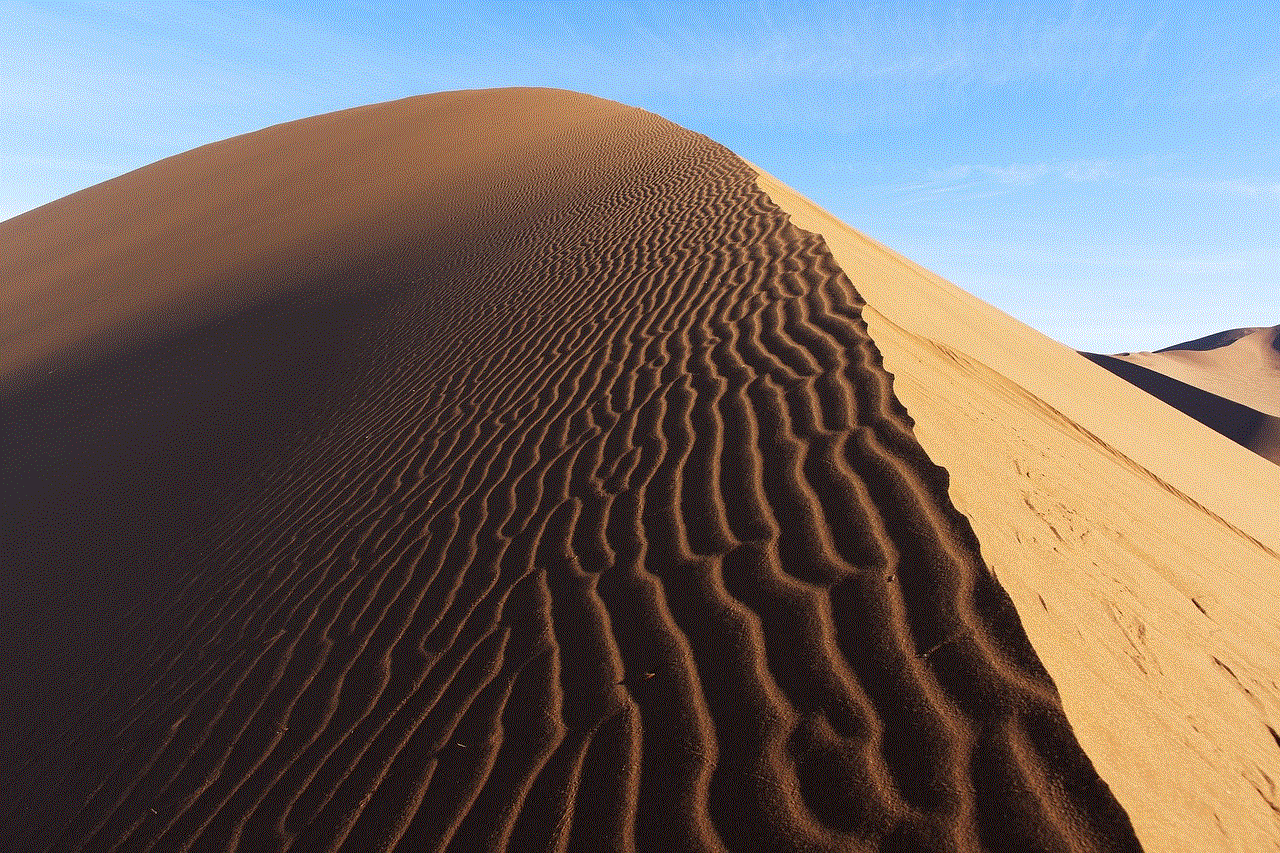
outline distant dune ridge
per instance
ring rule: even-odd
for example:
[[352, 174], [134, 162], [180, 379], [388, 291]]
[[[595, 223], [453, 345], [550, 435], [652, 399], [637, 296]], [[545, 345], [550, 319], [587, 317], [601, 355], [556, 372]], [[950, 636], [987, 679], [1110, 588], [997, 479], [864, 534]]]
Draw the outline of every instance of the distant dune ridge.
[[[0, 434], [0, 536], [6, 544], [0, 704], [0, 847], [42, 850], [1048, 850], [1253, 849], [1275, 841], [1276, 717], [1273, 634], [1235, 639], [1270, 624], [1231, 592], [1246, 581], [1265, 600], [1280, 561], [1264, 512], [1159, 448], [1129, 447], [1124, 409], [1214, 453], [1224, 477], [1248, 477], [1280, 496], [1270, 465], [852, 232], [714, 142], [643, 111], [563, 90], [511, 89], [430, 95], [302, 120], [193, 150], [0, 224]], [[1073, 370], [1086, 402], [1054, 397]], [[1175, 632], [1194, 661], [1160, 645]]]
[[1086, 354], [1090, 359], [1269, 460], [1280, 464], [1280, 326], [1227, 330], [1153, 352], [1123, 353], [1113, 356]]

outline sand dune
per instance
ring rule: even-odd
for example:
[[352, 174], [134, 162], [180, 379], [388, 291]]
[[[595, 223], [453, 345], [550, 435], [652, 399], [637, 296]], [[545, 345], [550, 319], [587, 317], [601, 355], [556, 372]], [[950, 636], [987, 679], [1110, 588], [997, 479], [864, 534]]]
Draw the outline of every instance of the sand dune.
[[1265, 458], [1280, 464], [1280, 326], [1229, 330], [1150, 353], [1123, 353], [1115, 356], [1084, 354], [1090, 359]]
[[[1099, 559], [1069, 536], [1113, 543], [1117, 579], [1145, 547], [1159, 577], [1127, 581], [1144, 608], [1168, 607], [1166, 586], [1199, 596], [1137, 629], [1155, 647], [1165, 626], [1184, 627], [1256, 700], [1243, 712], [1209, 684], [1197, 707], [1230, 728], [1274, 715], [1273, 688], [1252, 681], [1275, 657], [1274, 633], [1242, 649], [1242, 624], [1270, 624], [1230, 597], [1240, 579], [1280, 565], [1267, 517], [1170, 452], [1126, 445], [1127, 418], [1174, 417], [1171, 438], [1202, 441], [1227, 477], [1267, 463], [864, 240], [711, 141], [636, 109], [551, 89], [433, 95], [309, 119], [194, 150], [0, 224], [4, 370], [0, 480], [6, 562], [0, 721], [6, 731], [0, 841], [13, 850], [1112, 850], [1161, 849], [1211, 812], [1157, 770], [1141, 790], [1152, 751], [1181, 763], [1214, 807], [1236, 794], [1235, 761], [1253, 760], [1253, 730], [1228, 740], [1202, 721], [1219, 753], [1190, 762], [1177, 720], [1193, 707], [1183, 677], [1133, 673], [1131, 605], [1089, 572]], [[1228, 848], [1274, 839], [1251, 801], [1217, 816]], [[1235, 574], [1189, 582], [1185, 542], [1232, 562]], [[1082, 383], [1104, 399], [1050, 389], [1030, 374]], [[1183, 539], [1155, 547], [1168, 517]]]
[[1123, 353], [1114, 357], [1158, 371], [1186, 383], [1273, 416], [1280, 416], [1280, 326], [1266, 328], [1233, 329], [1165, 348], [1153, 353]]

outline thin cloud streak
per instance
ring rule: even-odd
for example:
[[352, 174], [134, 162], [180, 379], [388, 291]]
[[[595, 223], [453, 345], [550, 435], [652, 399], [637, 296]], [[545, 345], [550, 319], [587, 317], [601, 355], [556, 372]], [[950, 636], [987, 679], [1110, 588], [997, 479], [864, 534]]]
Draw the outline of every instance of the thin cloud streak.
[[976, 190], [997, 185], [1013, 188], [1027, 187], [1050, 182], [1077, 184], [1109, 182], [1118, 186], [1170, 193], [1205, 196], [1230, 196], [1263, 200], [1280, 199], [1280, 182], [1258, 177], [1202, 180], [1168, 174], [1138, 177], [1139, 167], [1130, 163], [1122, 167], [1112, 161], [1100, 159], [1064, 162], [1012, 163], [1001, 166], [982, 164], [959, 164], [946, 169], [933, 171], [926, 179], [887, 187], [889, 193], [905, 196], [919, 195], [932, 196]]

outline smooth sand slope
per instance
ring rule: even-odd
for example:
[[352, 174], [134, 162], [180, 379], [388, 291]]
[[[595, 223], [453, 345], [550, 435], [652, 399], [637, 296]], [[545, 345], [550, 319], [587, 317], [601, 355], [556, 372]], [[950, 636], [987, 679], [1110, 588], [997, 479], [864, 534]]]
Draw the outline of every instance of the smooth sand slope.
[[763, 172], [759, 181], [799, 227], [819, 234], [868, 305], [861, 312], [926, 452], [951, 475], [950, 497], [972, 523], [987, 563], [1012, 598], [1035, 650], [1054, 679], [1079, 741], [1132, 820], [1146, 850], [1280, 850], [1280, 614], [1280, 469], [1236, 444], [851, 229]]
[[[1150, 806], [1185, 807], [1159, 773], [1154, 795], [1134, 790], [1152, 751], [1182, 762], [1181, 693], [1130, 673], [1129, 611], [1103, 620], [1087, 553], [1052, 545], [1053, 500], [1086, 502], [1081, 519], [1111, 512], [1111, 488], [1131, 513], [1087, 533], [1131, 546], [1116, 555], [1124, 572], [1169, 510], [1196, 547], [1222, 548], [1235, 574], [1179, 556], [1142, 604], [1159, 611], [1178, 572], [1200, 584], [1197, 623], [1180, 597], [1145, 636], [1186, 628], [1244, 687], [1274, 655], [1273, 633], [1245, 640], [1240, 626], [1271, 624], [1230, 596], [1250, 573], [1276, 566], [1263, 515], [1235, 510], [1213, 476], [1153, 449], [1154, 461], [1077, 426], [1098, 401], [1048, 405], [1018, 391], [1019, 370], [1084, 378], [1126, 403], [1147, 397], [1069, 352], [998, 375], [885, 319], [928, 302], [918, 321], [936, 320], [935, 280], [844, 228], [825, 242], [808, 228], [808, 208], [715, 143], [637, 109], [550, 89], [439, 94], [304, 120], [186, 153], [0, 224], [3, 362], [0, 534], [5, 539], [0, 844], [14, 850], [1138, 850], [1138, 837], [1164, 843]], [[1262, 726], [1272, 693], [1230, 707], [1216, 682], [1203, 689], [1203, 727]], [[1269, 465], [1175, 412], [1177, 430], [1203, 430], [1225, 477]], [[1188, 784], [1225, 784], [1229, 759], [1252, 756], [1252, 730], [1238, 729]], [[1250, 801], [1219, 818], [1229, 840], [1270, 839]], [[976, 336], [994, 347], [1043, 343], [1001, 318]], [[1118, 712], [1161, 724], [1138, 749]], [[1105, 476], [1089, 493], [1057, 492], [1054, 477]], [[957, 329], [985, 307], [956, 296]], [[1029, 468], [1005, 471], [1016, 439]], [[1036, 508], [1018, 477], [1041, 478]]]
[[1280, 463], [1280, 326], [1229, 330], [1153, 352], [1125, 353], [1113, 356], [1085, 354], [1088, 358], [1271, 461]]

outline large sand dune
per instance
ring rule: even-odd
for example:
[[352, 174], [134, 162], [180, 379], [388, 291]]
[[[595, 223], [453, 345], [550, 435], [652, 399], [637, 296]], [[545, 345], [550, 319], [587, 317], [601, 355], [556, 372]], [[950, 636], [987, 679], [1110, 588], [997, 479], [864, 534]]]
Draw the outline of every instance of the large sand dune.
[[[0, 224], [3, 361], [4, 624], [0, 839], [10, 849], [103, 850], [1115, 850], [1156, 849], [1219, 822], [1205, 849], [1260, 849], [1280, 837], [1265, 797], [1236, 779], [1280, 779], [1276, 754], [1255, 750], [1274, 715], [1275, 622], [1260, 598], [1276, 592], [1277, 538], [1267, 515], [1219, 481], [1252, 474], [1263, 495], [1280, 495], [1279, 470], [1144, 394], [849, 231], [714, 143], [637, 109], [550, 89], [439, 94], [308, 119], [194, 150]], [[1125, 434], [1131, 417], [1172, 417], [1172, 439], [1201, 442], [1218, 464], [1213, 472]], [[1186, 714], [1196, 713], [1207, 745], [1186, 741]], [[1253, 602], [1232, 597], [1255, 579]]]
[[1087, 357], [1217, 431], [1270, 460], [1280, 464], [1280, 326], [1229, 330], [1153, 352], [1125, 353], [1113, 356], [1085, 353]]
[[1125, 353], [1115, 357], [1167, 374], [1186, 383], [1274, 416], [1280, 416], [1280, 326], [1259, 328], [1232, 329], [1187, 342], [1166, 347], [1155, 352]]

